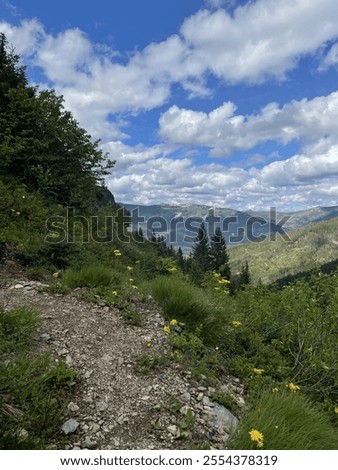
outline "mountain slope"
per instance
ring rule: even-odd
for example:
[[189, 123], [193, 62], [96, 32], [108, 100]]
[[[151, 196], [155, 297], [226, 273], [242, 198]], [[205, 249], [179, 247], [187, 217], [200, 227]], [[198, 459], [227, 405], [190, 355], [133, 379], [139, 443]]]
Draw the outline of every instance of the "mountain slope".
[[260, 279], [263, 283], [272, 282], [282, 277], [313, 269], [323, 264], [338, 258], [338, 217], [334, 219], [305, 227], [288, 233], [290, 240], [286, 241], [280, 238], [275, 241], [267, 241], [259, 243], [247, 243], [236, 247], [230, 248], [229, 252], [231, 269], [234, 274], [238, 273], [245, 262], [248, 261], [253, 282], [257, 283]]

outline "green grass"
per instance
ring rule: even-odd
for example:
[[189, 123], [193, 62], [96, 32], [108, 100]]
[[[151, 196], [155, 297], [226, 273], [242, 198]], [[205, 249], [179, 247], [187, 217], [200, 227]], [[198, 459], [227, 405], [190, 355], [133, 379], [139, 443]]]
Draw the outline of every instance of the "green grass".
[[150, 284], [152, 295], [162, 308], [164, 313], [168, 320], [175, 319], [185, 324], [189, 330], [196, 331], [205, 343], [212, 345], [218, 342], [223, 333], [223, 328], [219, 328], [224, 322], [224, 305], [226, 302], [220, 300], [219, 297], [195, 287], [179, 277], [174, 277], [160, 276]]
[[38, 449], [45, 448], [50, 440], [55, 438], [58, 432], [64, 412], [67, 398], [71, 387], [74, 383], [75, 375], [63, 361], [55, 362], [49, 353], [39, 353], [35, 352], [33, 336], [41, 323], [39, 312], [27, 307], [23, 307], [8, 311], [0, 310], [0, 418], [1, 424], [0, 449]]
[[78, 270], [68, 269], [65, 271], [62, 277], [62, 283], [66, 286], [71, 288], [80, 287], [87, 287], [91, 288], [96, 287], [109, 287], [107, 286], [117, 287], [120, 283], [120, 278], [119, 274], [108, 268], [104, 266], [100, 265], [88, 265], [90, 266], [85, 266]]
[[312, 402], [299, 392], [294, 393], [290, 392], [274, 393], [270, 392], [263, 393], [260, 399], [241, 421], [238, 431], [229, 442], [229, 448], [237, 450], [252, 450], [259, 449], [256, 442], [251, 440], [249, 433], [253, 429], [263, 433], [263, 450], [338, 450], [338, 431], [331, 423], [328, 415], [318, 409]]

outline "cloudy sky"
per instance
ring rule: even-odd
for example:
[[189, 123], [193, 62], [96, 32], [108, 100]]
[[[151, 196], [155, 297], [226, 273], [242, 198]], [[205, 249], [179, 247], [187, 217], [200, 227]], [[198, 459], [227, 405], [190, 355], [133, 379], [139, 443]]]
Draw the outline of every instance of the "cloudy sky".
[[280, 210], [297, 210], [319, 205], [338, 205], [338, 0], [96, 0], [92, 2], [61, 0], [50, 2], [43, 0], [0, 0], [0, 29], [14, 46], [26, 65], [31, 83], [55, 88], [65, 98], [66, 106], [95, 139], [100, 138], [104, 149], [118, 162], [106, 182], [118, 201], [143, 204], [166, 203], [184, 204], [196, 203], [241, 209], [265, 209], [274, 205]]

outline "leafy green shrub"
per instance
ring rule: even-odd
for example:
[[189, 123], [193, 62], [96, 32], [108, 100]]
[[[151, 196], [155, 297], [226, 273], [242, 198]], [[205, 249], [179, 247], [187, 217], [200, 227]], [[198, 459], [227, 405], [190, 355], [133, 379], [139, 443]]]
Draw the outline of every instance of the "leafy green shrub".
[[[307, 398], [303, 394], [290, 392], [276, 393], [265, 391], [255, 405], [240, 422], [239, 429], [228, 443], [230, 449], [254, 450], [261, 447], [265, 450], [338, 450], [338, 431], [330, 422], [328, 415], [322, 412]], [[249, 433], [254, 429], [262, 434], [262, 439], [252, 440]]]

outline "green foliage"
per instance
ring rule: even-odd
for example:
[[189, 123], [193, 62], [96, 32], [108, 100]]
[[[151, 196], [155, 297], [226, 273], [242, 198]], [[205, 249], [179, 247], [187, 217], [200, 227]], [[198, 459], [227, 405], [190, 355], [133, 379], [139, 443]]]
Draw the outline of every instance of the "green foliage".
[[0, 41], [0, 65], [1, 75], [0, 100], [0, 171], [3, 176], [14, 178], [20, 184], [25, 184], [29, 190], [37, 191], [55, 203], [79, 207], [89, 207], [96, 199], [96, 187], [102, 183], [102, 178], [113, 165], [98, 147], [99, 142], [92, 142], [89, 134], [78, 125], [72, 114], [64, 109], [62, 97], [56, 95], [53, 90], [45, 90], [38, 92], [36, 88], [28, 87], [24, 69], [18, 65], [19, 57], [8, 51], [7, 39], [1, 34]]
[[143, 374], [147, 374], [156, 369], [167, 364], [168, 363], [168, 359], [166, 356], [162, 356], [158, 354], [152, 354], [154, 355], [146, 354], [142, 354], [137, 360], [135, 366], [135, 371], [138, 373]]
[[217, 227], [214, 234], [211, 238], [210, 250], [211, 264], [211, 270], [220, 274], [224, 279], [230, 280], [231, 274], [229, 263], [229, 256], [228, 256], [226, 243], [221, 230], [220, 227]]
[[308, 399], [300, 393], [285, 392], [281, 393], [264, 392], [261, 397], [255, 405], [240, 422], [238, 431], [228, 443], [229, 448], [234, 449], [254, 450], [259, 449], [256, 442], [251, 439], [249, 434], [250, 430], [257, 430], [263, 434], [263, 450], [338, 450], [338, 430], [332, 426], [328, 416], [322, 412]]
[[92, 287], [105, 286], [103, 287], [113, 286], [115, 287], [120, 284], [120, 279], [119, 274], [104, 266], [100, 265], [88, 265], [90, 266], [85, 266], [78, 271], [71, 269], [65, 271], [62, 277], [62, 283], [66, 286], [71, 288], [78, 287]]
[[211, 402], [212, 401], [217, 402], [225, 407], [235, 415], [238, 416], [240, 410], [236, 399], [233, 395], [228, 392], [216, 392], [210, 395]]
[[122, 309], [122, 314], [127, 323], [134, 326], [141, 326], [142, 322], [142, 317], [140, 313], [136, 310], [130, 307], [123, 310]]
[[189, 436], [190, 432], [194, 425], [196, 420], [195, 416], [191, 408], [190, 410], [190, 407], [187, 411], [186, 415], [180, 420], [179, 419], [178, 425], [180, 433], [180, 438], [183, 439], [187, 438]]
[[1, 426], [0, 449], [29, 449], [44, 448], [58, 430], [64, 410], [67, 394], [74, 381], [75, 375], [68, 368], [66, 364], [60, 361], [56, 363], [48, 353], [40, 354], [34, 352], [32, 336], [41, 323], [39, 313], [29, 307], [23, 307], [8, 311], [0, 311], [0, 416]]

